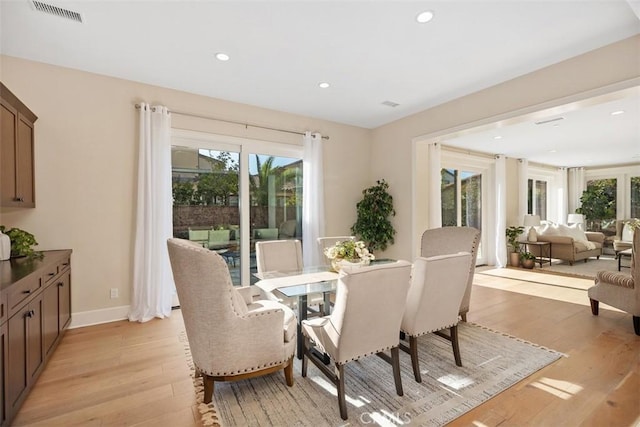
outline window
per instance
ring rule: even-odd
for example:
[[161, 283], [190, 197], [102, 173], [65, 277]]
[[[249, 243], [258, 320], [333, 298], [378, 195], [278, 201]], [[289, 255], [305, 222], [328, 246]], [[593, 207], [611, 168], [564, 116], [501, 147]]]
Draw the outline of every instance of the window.
[[586, 188], [580, 200], [581, 203], [580, 212], [586, 216], [587, 230], [594, 231], [601, 231], [608, 235], [615, 235], [615, 222], [617, 214], [617, 178], [606, 178], [604, 179], [598, 179], [588, 180]]
[[532, 214], [539, 215], [541, 220], [547, 220], [547, 196], [548, 192], [547, 187], [547, 181], [530, 179], [528, 181], [528, 208], [527, 213]]
[[470, 226], [482, 231], [482, 176], [481, 172], [460, 171], [456, 169], [443, 168], [441, 171], [441, 192], [442, 214], [442, 226]]
[[630, 177], [630, 218], [640, 218], [640, 176]]

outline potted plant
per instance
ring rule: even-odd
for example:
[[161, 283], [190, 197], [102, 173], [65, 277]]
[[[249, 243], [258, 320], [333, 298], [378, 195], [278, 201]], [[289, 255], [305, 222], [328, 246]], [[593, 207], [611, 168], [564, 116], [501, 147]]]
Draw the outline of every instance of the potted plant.
[[364, 242], [362, 241], [345, 240], [338, 242], [334, 245], [325, 249], [324, 253], [327, 258], [331, 260], [332, 269], [337, 272], [345, 265], [367, 265], [371, 260], [375, 259], [374, 255], [369, 252]]
[[511, 249], [510, 256], [510, 264], [513, 266], [519, 266], [519, 248], [518, 237], [522, 234], [524, 230], [524, 226], [511, 226], [506, 228], [506, 235], [508, 244]]
[[357, 215], [357, 219], [350, 230], [361, 240], [365, 242], [369, 250], [385, 250], [389, 244], [394, 243], [394, 235], [396, 232], [389, 218], [391, 216], [395, 216], [395, 211], [393, 207], [393, 198], [388, 192], [388, 184], [384, 180], [378, 180], [376, 185], [363, 190], [363, 199], [356, 204]]
[[11, 256], [12, 258], [25, 256], [31, 258], [43, 257], [41, 253], [36, 251], [31, 247], [38, 245], [34, 235], [24, 230], [17, 228], [12, 228], [7, 230], [5, 226], [0, 225], [0, 231], [5, 234], [8, 235], [11, 241]]
[[524, 268], [531, 269], [533, 268], [535, 264], [536, 256], [530, 252], [526, 251], [524, 251], [520, 253], [520, 260]]

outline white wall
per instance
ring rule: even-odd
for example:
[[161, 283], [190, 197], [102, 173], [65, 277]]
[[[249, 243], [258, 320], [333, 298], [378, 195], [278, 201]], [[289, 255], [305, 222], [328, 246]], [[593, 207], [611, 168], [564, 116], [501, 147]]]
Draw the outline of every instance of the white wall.
[[[9, 57], [1, 56], [2, 82], [39, 117], [35, 126], [36, 209], [1, 209], [0, 224], [26, 229], [36, 236], [40, 249], [73, 248], [72, 264], [73, 274], [72, 310], [74, 314], [74, 324], [108, 320], [126, 315], [131, 291], [137, 157], [137, 112], [133, 104], [142, 101], [167, 105], [170, 109], [286, 129], [318, 131], [331, 138], [324, 142], [327, 233], [347, 234], [355, 219], [355, 204], [360, 199], [362, 189], [372, 184], [369, 178], [369, 130], [227, 102], [177, 91]], [[301, 136], [175, 115], [172, 122], [173, 127], [290, 144], [301, 144]], [[119, 288], [120, 298], [109, 299], [109, 288]]]
[[[618, 90], [638, 84], [640, 76], [640, 36], [636, 36], [475, 93], [432, 108], [373, 130], [372, 151], [372, 178], [384, 178], [389, 182], [396, 209], [395, 225], [397, 232], [395, 245], [389, 248], [385, 255], [395, 258], [410, 258], [412, 243], [422, 230], [412, 230], [412, 204], [425, 205], [420, 201], [412, 200], [413, 177], [411, 168], [414, 140], [429, 141], [450, 133], [496, 122], [504, 122], [514, 117], [577, 101], [612, 90]], [[518, 192], [516, 159], [507, 159], [507, 224], [518, 224]]]

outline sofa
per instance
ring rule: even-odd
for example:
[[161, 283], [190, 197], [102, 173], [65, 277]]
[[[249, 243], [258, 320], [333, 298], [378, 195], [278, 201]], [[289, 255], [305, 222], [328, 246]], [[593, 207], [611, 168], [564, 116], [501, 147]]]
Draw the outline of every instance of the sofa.
[[[571, 266], [575, 262], [581, 260], [587, 261], [591, 257], [599, 258], [602, 254], [605, 237], [603, 233], [599, 232], [583, 232], [577, 225], [571, 226], [560, 224], [555, 224], [548, 222], [536, 228], [536, 237], [538, 242], [551, 242], [551, 252], [552, 258], [562, 260], [568, 262]], [[537, 256], [546, 256], [546, 254], [541, 254], [541, 247], [531, 246], [529, 251]]]

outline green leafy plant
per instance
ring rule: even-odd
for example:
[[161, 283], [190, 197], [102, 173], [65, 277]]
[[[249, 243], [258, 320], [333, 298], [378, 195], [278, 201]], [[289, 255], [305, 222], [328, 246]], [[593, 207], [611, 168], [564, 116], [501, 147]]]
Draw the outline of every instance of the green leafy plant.
[[17, 228], [6, 229], [5, 225], [0, 225], [0, 231], [9, 236], [11, 243], [11, 256], [14, 257], [26, 256], [30, 258], [38, 258], [42, 257], [42, 252], [37, 252], [31, 247], [38, 245], [34, 235], [24, 230]]
[[378, 180], [376, 185], [363, 190], [363, 199], [356, 204], [357, 215], [357, 219], [350, 230], [361, 240], [365, 242], [370, 251], [385, 250], [389, 244], [394, 244], [394, 236], [396, 232], [390, 220], [390, 216], [395, 216], [395, 211], [393, 207], [393, 198], [388, 192], [389, 185], [384, 180]]
[[525, 260], [535, 260], [536, 258], [536, 256], [530, 252], [524, 251], [520, 253], [520, 259], [524, 261]]
[[576, 211], [576, 213], [583, 214], [587, 221], [587, 230], [599, 231], [602, 221], [615, 219], [616, 215], [616, 188], [614, 179], [603, 179], [589, 182], [586, 190], [584, 190], [580, 199], [581, 205]]
[[524, 226], [511, 226], [506, 228], [506, 235], [509, 246], [513, 249], [513, 252], [519, 252], [519, 248], [518, 239], [524, 230]]

